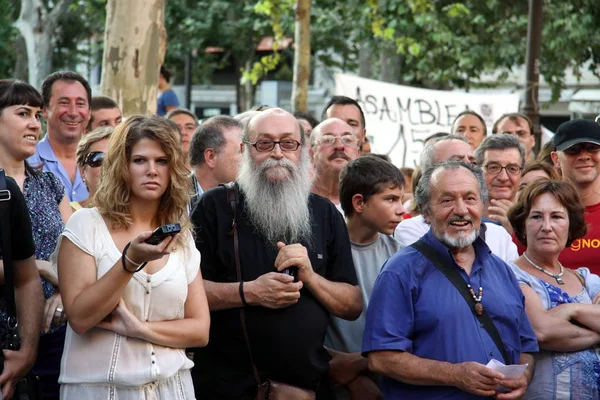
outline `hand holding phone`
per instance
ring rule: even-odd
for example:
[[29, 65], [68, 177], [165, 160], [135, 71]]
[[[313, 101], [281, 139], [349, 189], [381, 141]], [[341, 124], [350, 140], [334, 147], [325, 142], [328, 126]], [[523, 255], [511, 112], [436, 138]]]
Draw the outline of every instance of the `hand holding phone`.
[[153, 245], [156, 245], [162, 242], [166, 237], [175, 235], [181, 231], [181, 227], [179, 223], [171, 224], [161, 226], [156, 229], [149, 238], [145, 240], [145, 243]]

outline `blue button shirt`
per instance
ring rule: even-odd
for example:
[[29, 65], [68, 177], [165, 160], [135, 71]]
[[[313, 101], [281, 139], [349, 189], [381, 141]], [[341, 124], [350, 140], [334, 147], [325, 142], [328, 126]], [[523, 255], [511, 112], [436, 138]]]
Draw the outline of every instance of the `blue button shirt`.
[[51, 172], [58, 178], [65, 188], [65, 193], [69, 199], [69, 201], [81, 201], [87, 199], [89, 195], [87, 188], [83, 181], [83, 180], [78, 167], [76, 173], [75, 182], [72, 183], [65, 169], [56, 157], [48, 139], [48, 134], [36, 144], [36, 153], [27, 159], [27, 161], [31, 166], [35, 167], [42, 163], [43, 163], [42, 170]]
[[[481, 327], [473, 311], [450, 281], [424, 256], [412, 247], [406, 247], [390, 258], [383, 268], [375, 284], [367, 312], [367, 318], [363, 342], [363, 353], [380, 350], [406, 351], [422, 358], [457, 363], [473, 361], [486, 365], [492, 358], [503, 361], [502, 355], [485, 329]], [[526, 315], [524, 307], [524, 297], [509, 266], [491, 252], [483, 240], [479, 237], [474, 243], [476, 257], [470, 277], [454, 261], [448, 248], [434, 236], [431, 230], [421, 238], [435, 248], [447, 262], [459, 270], [463, 278], [478, 292], [479, 286], [483, 288], [482, 304], [493, 320], [505, 345], [511, 363], [518, 363], [521, 352], [538, 352], [537, 340]], [[409, 385], [384, 376], [382, 380], [382, 390], [386, 399], [480, 399], [481, 397], [466, 393], [455, 387]]]

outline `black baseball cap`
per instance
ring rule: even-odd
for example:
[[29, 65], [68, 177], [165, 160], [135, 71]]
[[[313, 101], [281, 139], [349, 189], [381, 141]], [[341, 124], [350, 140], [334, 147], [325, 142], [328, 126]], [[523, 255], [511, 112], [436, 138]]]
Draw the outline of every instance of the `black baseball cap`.
[[558, 128], [553, 139], [556, 150], [562, 151], [574, 145], [581, 143], [592, 143], [600, 145], [600, 124], [590, 120], [582, 119], [575, 119], [562, 123]]

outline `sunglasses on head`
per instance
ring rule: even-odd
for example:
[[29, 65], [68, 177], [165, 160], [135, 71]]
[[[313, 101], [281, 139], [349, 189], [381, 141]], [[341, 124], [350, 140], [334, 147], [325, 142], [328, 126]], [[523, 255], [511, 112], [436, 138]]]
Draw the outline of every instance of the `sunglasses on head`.
[[104, 152], [92, 152], [88, 153], [85, 159], [85, 165], [87, 165], [93, 168], [100, 167], [102, 164], [105, 154]]
[[563, 151], [565, 154], [570, 155], [574, 155], [578, 154], [583, 151], [585, 151], [591, 153], [596, 153], [600, 151], [600, 145], [592, 143], [581, 143], [571, 146]]

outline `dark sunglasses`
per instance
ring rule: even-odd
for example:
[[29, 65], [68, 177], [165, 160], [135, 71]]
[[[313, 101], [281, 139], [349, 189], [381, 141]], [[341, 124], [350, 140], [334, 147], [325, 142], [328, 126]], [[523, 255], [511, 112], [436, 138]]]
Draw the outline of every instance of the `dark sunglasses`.
[[105, 152], [89, 152], [86, 157], [84, 164], [89, 166], [93, 168], [100, 167], [102, 164], [105, 156]]
[[583, 151], [585, 151], [591, 153], [596, 153], [600, 151], [600, 145], [595, 144], [591, 143], [581, 143], [574, 145], [562, 151], [566, 154], [569, 155], [574, 155], [578, 154]]

